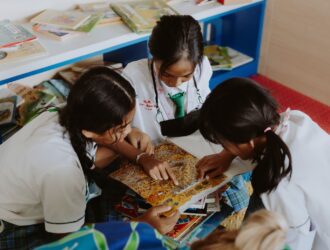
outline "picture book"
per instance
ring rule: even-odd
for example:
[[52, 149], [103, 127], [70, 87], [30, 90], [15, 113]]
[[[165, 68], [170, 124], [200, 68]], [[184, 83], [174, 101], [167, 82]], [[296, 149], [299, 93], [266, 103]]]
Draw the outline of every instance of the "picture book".
[[5, 124], [10, 124], [15, 122], [15, 116], [17, 97], [15, 96], [10, 96], [12, 97], [2, 98], [0, 100], [0, 126], [7, 125]]
[[254, 0], [218, 0], [218, 2], [224, 5], [239, 4], [243, 4], [252, 2]]
[[171, 167], [179, 183], [178, 187], [170, 180], [154, 180], [145, 173], [140, 166], [137, 165], [130, 162], [123, 163], [121, 167], [110, 175], [113, 178], [123, 183], [132, 189], [153, 206], [162, 205], [168, 205], [174, 208], [170, 211], [164, 214], [165, 216], [172, 213], [172, 211], [178, 209], [182, 212], [191, 204], [217, 189], [226, 183], [227, 177], [223, 175], [207, 180], [198, 180], [195, 165], [197, 163], [198, 159], [178, 146], [170, 142], [166, 142], [159, 145], [155, 148], [155, 158], [162, 161], [167, 161]]
[[240, 52], [229, 47], [223, 47], [216, 45], [210, 45], [204, 47], [204, 53], [208, 58], [210, 62], [213, 71], [222, 70], [230, 70], [252, 61], [253, 61], [253, 58], [246, 55]]
[[179, 239], [187, 232], [188, 232], [191, 227], [195, 224], [199, 223], [202, 219], [200, 216], [192, 215], [183, 215], [185, 214], [181, 215], [179, 219], [174, 227], [170, 232], [166, 234], [167, 236], [173, 238], [174, 240], [178, 240]]
[[67, 29], [75, 30], [76, 29], [84, 23], [90, 16], [90, 14], [81, 12], [79, 11], [61, 11], [57, 10], [47, 9], [40, 14], [33, 18], [31, 20], [32, 23], [36, 23], [50, 25]]
[[148, 0], [144, 0], [142, 1], [120, 2], [111, 4], [112, 8], [133, 31], [137, 33], [141, 33], [150, 32], [162, 15], [174, 15], [178, 13], [168, 5], [162, 0], [154, 0], [156, 1]]
[[36, 40], [32, 40], [32, 41], [21, 43], [15, 46], [13, 46], [9, 48], [0, 48], [0, 64], [4, 63], [8, 63], [33, 59], [47, 54], [47, 52], [45, 48]]
[[56, 96], [37, 89], [32, 89], [34, 90], [30, 92], [28, 97], [26, 97], [24, 102], [20, 105], [18, 110], [19, 114], [19, 125], [23, 126], [37, 116], [43, 108], [45, 108], [50, 105], [55, 103]]
[[102, 13], [92, 13], [89, 18], [80, 26], [76, 29], [75, 30], [75, 31], [82, 32], [89, 32], [94, 29], [100, 20], [102, 19], [103, 15]]
[[0, 21], [0, 48], [13, 46], [17, 44], [37, 39], [36, 38], [36, 36], [26, 29], [21, 25], [12, 23], [10, 20], [5, 19], [5, 20]]
[[99, 25], [110, 23], [119, 22], [121, 21], [121, 19], [110, 7], [109, 3], [104, 1], [105, 2], [96, 2], [92, 3], [80, 4], [78, 6], [80, 10], [86, 13], [94, 14], [95, 13], [100, 13], [103, 15], [102, 19], [98, 22], [98, 26]]
[[190, 215], [195, 215], [202, 216], [206, 216], [208, 212], [208, 204], [207, 204], [203, 207], [205, 208], [189, 208], [182, 212], [184, 213], [181, 214]]
[[76, 37], [80, 35], [78, 32], [74, 32], [66, 30], [52, 26], [48, 25], [38, 24], [34, 24], [32, 27], [33, 31], [37, 32], [43, 35], [52, 39], [60, 41], [64, 41], [70, 38], [72, 38]]

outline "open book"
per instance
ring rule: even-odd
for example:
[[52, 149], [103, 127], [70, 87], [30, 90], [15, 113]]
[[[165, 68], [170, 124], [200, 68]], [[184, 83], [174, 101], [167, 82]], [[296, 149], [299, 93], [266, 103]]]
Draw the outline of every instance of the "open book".
[[[167, 161], [172, 169], [179, 182], [179, 186], [175, 186], [171, 180], [166, 180], [158, 181], [154, 180], [145, 173], [141, 167], [129, 162], [125, 162], [120, 169], [109, 175], [113, 178], [125, 184], [137, 193], [153, 206], [162, 205], [167, 205], [172, 206], [173, 210], [179, 209], [180, 213], [185, 210], [193, 203], [213, 192], [229, 182], [234, 175], [244, 172], [247, 170], [238, 166], [232, 168], [224, 174], [208, 180], [198, 180], [195, 166], [199, 158], [206, 155], [214, 153], [218, 150], [220, 150], [219, 146], [208, 144], [198, 132], [194, 134], [186, 137], [181, 137], [173, 139], [169, 142], [162, 143], [155, 148], [155, 156], [158, 160]], [[172, 213], [171, 211], [164, 215]]]

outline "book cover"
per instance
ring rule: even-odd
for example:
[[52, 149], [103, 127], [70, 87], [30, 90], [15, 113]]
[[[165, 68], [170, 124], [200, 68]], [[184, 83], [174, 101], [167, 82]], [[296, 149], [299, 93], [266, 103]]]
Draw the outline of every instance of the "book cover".
[[2, 126], [8, 124], [15, 123], [15, 116], [17, 97], [15, 96], [10, 96], [12, 97], [2, 98], [0, 100], [0, 126]]
[[[225, 175], [221, 175], [215, 178], [201, 181], [197, 179], [197, 172], [195, 165], [199, 159], [188, 153], [176, 145], [168, 142], [158, 145], [155, 149], [155, 158], [162, 161], [167, 161], [171, 167], [179, 183], [177, 187], [172, 180], [154, 180], [143, 171], [141, 167], [130, 162], [126, 162], [116, 171], [109, 176], [123, 183], [132, 189], [153, 206], [162, 205], [169, 205], [175, 210], [179, 209], [182, 213], [191, 203], [193, 203], [222, 186], [227, 182], [227, 178]], [[172, 213], [172, 210], [164, 214], [165, 216]]]
[[62, 11], [47, 9], [37, 16], [31, 19], [31, 22], [35, 23], [44, 24], [50, 25], [67, 29], [75, 30], [76, 29], [84, 23], [90, 16], [90, 14], [81, 12], [79, 11]]
[[143, 1], [123, 2], [111, 4], [111, 7], [133, 31], [137, 33], [141, 33], [150, 32], [162, 15], [174, 15], [178, 13], [168, 5], [164, 1], [158, 0], [153, 1], [149, 0], [147, 1]]
[[179, 219], [174, 227], [170, 232], [165, 235], [174, 239], [174, 240], [178, 240], [179, 239], [186, 233], [187, 233], [192, 226], [200, 221], [201, 221], [202, 218], [200, 216], [192, 215], [181, 215]]
[[7, 20], [3, 20], [1, 21], [0, 22], [0, 48], [13, 46], [18, 44], [36, 39], [36, 36], [34, 35], [26, 29], [21, 25], [12, 23], [11, 21]]
[[119, 22], [121, 19], [110, 7], [109, 3], [105, 2], [96, 2], [92, 3], [80, 4], [78, 6], [81, 11], [92, 14], [98, 13], [103, 14], [103, 15], [102, 19], [98, 22], [98, 25], [106, 24], [108, 23]]
[[56, 96], [50, 94], [39, 90], [37, 89], [32, 89], [34, 90], [30, 92], [28, 97], [26, 97], [25, 102], [19, 106], [18, 110], [19, 114], [19, 125], [23, 126], [34, 118], [41, 112], [43, 108], [45, 108], [50, 105], [55, 101], [56, 97]]
[[185, 210], [182, 214], [188, 215], [192, 215], [205, 216], [208, 214], [208, 204], [207, 204], [203, 207], [205, 208], [189, 208]]
[[240, 52], [229, 47], [223, 47], [216, 45], [212, 45], [204, 47], [204, 53], [208, 58], [210, 62], [213, 71], [222, 70], [231, 70], [235, 68], [250, 62], [253, 61], [253, 58], [246, 55]]
[[22, 43], [10, 48], [11, 49], [5, 48], [0, 48], [0, 64], [3, 63], [8, 63], [12, 62], [28, 60], [36, 58], [47, 54], [47, 52], [45, 48], [37, 41], [36, 40], [32, 40], [32, 41]]
[[75, 31], [82, 32], [89, 32], [94, 29], [100, 20], [102, 19], [103, 15], [102, 13], [92, 13], [89, 18], [80, 26], [76, 29], [75, 30]]
[[75, 32], [71, 32], [71, 31], [58, 28], [53, 26], [40, 24], [34, 24], [32, 27], [33, 30], [45, 36], [53, 39], [59, 41], [64, 41], [70, 38], [73, 38], [79, 36], [79, 33]]

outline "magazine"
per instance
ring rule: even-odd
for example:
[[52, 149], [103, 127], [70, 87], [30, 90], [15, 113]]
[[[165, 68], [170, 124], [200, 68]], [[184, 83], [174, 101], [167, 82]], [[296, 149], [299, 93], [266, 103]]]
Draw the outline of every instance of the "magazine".
[[208, 46], [204, 46], [204, 53], [208, 58], [210, 62], [213, 71], [222, 70], [231, 70], [242, 65], [250, 62], [253, 61], [253, 58], [246, 55], [240, 52], [229, 47], [223, 47], [216, 45], [212, 45]]
[[113, 9], [132, 30], [137, 33], [141, 33], [150, 32], [162, 15], [174, 15], [178, 13], [163, 1], [159, 0], [152, 1], [152, 0], [143, 1], [123, 2], [111, 4], [111, 6]]
[[0, 21], [0, 48], [13, 46], [17, 44], [37, 39], [35, 35], [34, 35], [26, 29], [21, 25], [12, 23], [12, 22], [6, 19], [7, 20], [4, 20]]
[[130, 162], [124, 162], [120, 168], [109, 176], [123, 183], [132, 189], [153, 206], [162, 205], [168, 205], [172, 207], [171, 211], [164, 213], [165, 216], [171, 214], [175, 210], [179, 209], [181, 213], [188, 208], [190, 204], [194, 203], [203, 197], [229, 182], [228, 176], [222, 175], [215, 178], [207, 180], [198, 180], [197, 175], [197, 171], [195, 167], [198, 159], [178, 146], [170, 142], [166, 142], [159, 145], [155, 148], [155, 158], [162, 161], [167, 161], [171, 167], [179, 183], [178, 187], [170, 180], [154, 180], [145, 173], [140, 166], [137, 165]]

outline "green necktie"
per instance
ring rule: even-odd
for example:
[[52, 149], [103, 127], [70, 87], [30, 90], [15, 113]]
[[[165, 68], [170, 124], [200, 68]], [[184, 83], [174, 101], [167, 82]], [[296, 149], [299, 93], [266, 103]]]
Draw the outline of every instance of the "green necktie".
[[184, 97], [185, 93], [183, 92], [170, 96], [170, 98], [174, 103], [176, 106], [175, 118], [180, 118], [185, 116], [184, 105]]

